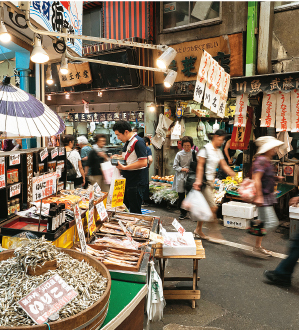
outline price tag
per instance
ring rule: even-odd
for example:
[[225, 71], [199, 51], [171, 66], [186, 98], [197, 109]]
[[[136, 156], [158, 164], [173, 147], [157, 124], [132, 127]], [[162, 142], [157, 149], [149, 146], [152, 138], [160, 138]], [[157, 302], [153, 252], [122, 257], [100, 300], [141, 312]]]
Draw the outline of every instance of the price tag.
[[151, 240], [157, 243], [161, 243], [164, 244], [164, 237], [153, 232], [150, 232], [150, 240]]
[[60, 167], [56, 167], [56, 174], [58, 179], [61, 178], [62, 168]]
[[32, 194], [33, 192], [32, 201], [34, 202], [50, 196], [56, 193], [57, 188], [56, 184], [57, 178], [56, 173], [48, 173], [50, 174], [45, 174], [41, 176], [35, 177], [32, 178]]
[[[91, 188], [89, 192], [89, 206], [88, 223], [88, 230], [90, 230], [90, 229], [93, 224], [94, 220], [94, 190]], [[92, 233], [93, 232], [89, 233], [92, 234]]]
[[174, 220], [172, 223], [172, 224], [177, 231], [183, 236], [183, 235], [185, 232], [185, 230], [179, 222], [175, 219]]
[[4, 157], [0, 157], [0, 189], [5, 187], [6, 186], [5, 173], [5, 159]]
[[78, 294], [74, 289], [70, 286], [57, 274], [56, 274], [32, 291], [18, 302], [19, 305], [28, 315], [36, 324], [41, 324], [46, 323], [50, 315], [57, 312], [64, 306], [74, 299]]
[[9, 158], [9, 165], [11, 166], [20, 164], [20, 154], [12, 154], [14, 155], [10, 155]]
[[63, 148], [59, 148], [59, 156], [61, 156], [65, 155], [65, 148], [61, 147]]
[[10, 197], [13, 197], [20, 194], [21, 192], [21, 183], [17, 183], [17, 184], [10, 186]]
[[99, 203], [96, 206], [97, 211], [99, 215], [101, 221], [105, 221], [108, 217], [108, 214], [106, 210], [105, 206], [103, 202]]
[[97, 182], [92, 186], [94, 186], [94, 190], [98, 195], [101, 191], [101, 189]]
[[41, 161], [42, 161], [48, 157], [48, 149], [46, 148], [44, 149], [40, 152], [40, 157]]
[[58, 155], [58, 149], [56, 146], [55, 148], [51, 150], [51, 159], [53, 159], [57, 157]]
[[123, 204], [124, 195], [125, 191], [126, 179], [116, 179], [115, 182], [112, 196], [111, 207], [113, 207], [122, 206]]
[[76, 226], [79, 238], [81, 248], [81, 252], [86, 253], [87, 248], [86, 247], [86, 243], [84, 231], [82, 223], [80, 209], [78, 204], [75, 204], [74, 211]]
[[118, 222], [120, 226], [124, 232], [126, 236], [130, 241], [135, 248], [138, 249], [139, 245], [136, 241], [134, 241], [130, 233], [123, 224], [121, 220], [118, 221]]

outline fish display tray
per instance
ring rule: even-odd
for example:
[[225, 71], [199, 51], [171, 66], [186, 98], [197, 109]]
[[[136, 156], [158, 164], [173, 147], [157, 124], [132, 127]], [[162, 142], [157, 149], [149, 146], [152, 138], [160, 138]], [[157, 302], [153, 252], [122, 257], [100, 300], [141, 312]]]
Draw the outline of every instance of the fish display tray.
[[39, 237], [45, 236], [46, 239], [50, 241], [54, 241], [62, 235], [66, 231], [67, 227], [66, 222], [55, 231], [50, 233], [47, 232], [47, 220], [41, 220], [40, 224], [41, 224], [39, 232], [38, 229], [39, 219], [28, 218], [17, 216], [2, 223], [1, 222], [0, 229], [0, 236], [14, 236], [21, 233], [29, 231]]
[[[73, 316], [52, 322], [51, 323], [51, 330], [78, 330], [82, 329], [87, 330], [97, 329], [101, 327], [106, 317], [108, 311], [111, 288], [111, 276], [106, 266], [96, 259], [89, 255], [74, 250], [66, 249], [62, 249], [63, 252], [80, 261], [84, 260], [97, 270], [100, 274], [108, 279], [106, 290], [99, 300], [83, 311]], [[0, 327], [0, 330], [25, 330], [29, 329], [36, 330], [43, 330], [48, 329], [44, 323], [40, 325], [23, 326], [9, 327], [11, 326]], [[0, 261], [14, 257], [14, 250], [0, 252]]]
[[[140, 268], [144, 255], [144, 251], [127, 249], [123, 248], [118, 248], [110, 247], [114, 250], [123, 251], [121, 252], [126, 252], [130, 253], [131, 252], [138, 253], [139, 255], [139, 259], [136, 266], [134, 267], [123, 266], [119, 265], [107, 264], [103, 260], [102, 263], [110, 270], [118, 270], [125, 271], [138, 272]], [[107, 249], [107, 247], [99, 246], [95, 244], [89, 244], [87, 245], [96, 250], [103, 251]]]

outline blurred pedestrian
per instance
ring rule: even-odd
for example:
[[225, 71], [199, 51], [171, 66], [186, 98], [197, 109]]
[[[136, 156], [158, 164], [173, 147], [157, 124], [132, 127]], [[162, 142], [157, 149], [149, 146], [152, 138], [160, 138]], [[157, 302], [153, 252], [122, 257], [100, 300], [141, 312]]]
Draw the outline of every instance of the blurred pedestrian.
[[86, 181], [84, 188], [87, 188], [88, 184], [88, 176], [92, 174], [91, 173], [90, 169], [88, 173], [85, 172], [85, 168], [87, 163], [88, 157], [89, 154], [92, 149], [92, 147], [88, 145], [88, 141], [86, 137], [85, 136], [81, 136], [77, 138], [78, 144], [81, 150], [81, 158], [83, 169], [85, 173], [86, 178], [85, 182]]
[[142, 205], [146, 206], [148, 205], [144, 203], [149, 200], [149, 169], [153, 161], [152, 152], [150, 146], [149, 148], [150, 143], [150, 139], [147, 137], [143, 137], [143, 139], [146, 145], [147, 157], [147, 166], [143, 171], [144, 181], [145, 189], [143, 195], [143, 200]]

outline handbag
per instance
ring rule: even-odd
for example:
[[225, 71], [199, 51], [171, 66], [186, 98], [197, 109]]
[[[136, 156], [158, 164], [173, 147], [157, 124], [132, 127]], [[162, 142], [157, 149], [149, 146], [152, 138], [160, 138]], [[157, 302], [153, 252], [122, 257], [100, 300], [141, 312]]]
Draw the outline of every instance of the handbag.
[[[77, 176], [77, 172], [73, 165], [68, 158], [68, 155], [67, 157], [67, 180], [70, 181], [75, 181], [75, 180]], [[71, 151], [69, 154], [70, 155]]]

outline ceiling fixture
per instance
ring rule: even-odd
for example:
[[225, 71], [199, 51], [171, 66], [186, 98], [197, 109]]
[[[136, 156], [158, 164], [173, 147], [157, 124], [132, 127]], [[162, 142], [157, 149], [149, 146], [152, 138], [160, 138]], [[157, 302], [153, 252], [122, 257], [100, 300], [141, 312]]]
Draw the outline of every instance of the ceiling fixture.
[[65, 99], [70, 99], [70, 93], [66, 93], [65, 95]]
[[169, 70], [166, 77], [164, 81], [164, 86], [168, 88], [169, 88], [174, 84], [177, 74], [177, 72], [172, 70]]
[[170, 48], [167, 48], [157, 60], [157, 66], [161, 69], [166, 70], [170, 64], [175, 58], [177, 54], [177, 53], [173, 48], [169, 47]]
[[66, 75], [68, 72], [68, 60], [65, 55], [64, 53], [62, 56], [62, 57], [60, 69], [61, 74]]
[[4, 11], [3, 2], [1, 2], [0, 11], [0, 41], [6, 43], [10, 41], [11, 41], [11, 36], [7, 31], [6, 27], [4, 23]]
[[53, 77], [52, 79], [52, 74], [51, 67], [49, 64], [46, 72], [46, 82], [48, 85], [52, 85], [54, 82]]
[[47, 100], [52, 100], [50, 93], [48, 96], [47, 94]]
[[48, 61], [49, 61], [49, 57], [46, 51], [42, 48], [41, 39], [36, 36], [35, 37], [35, 38], [33, 50], [30, 58], [32, 62], [40, 64], [44, 63]]
[[102, 97], [103, 96], [103, 92], [101, 91], [99, 91], [98, 94], [99, 97]]

